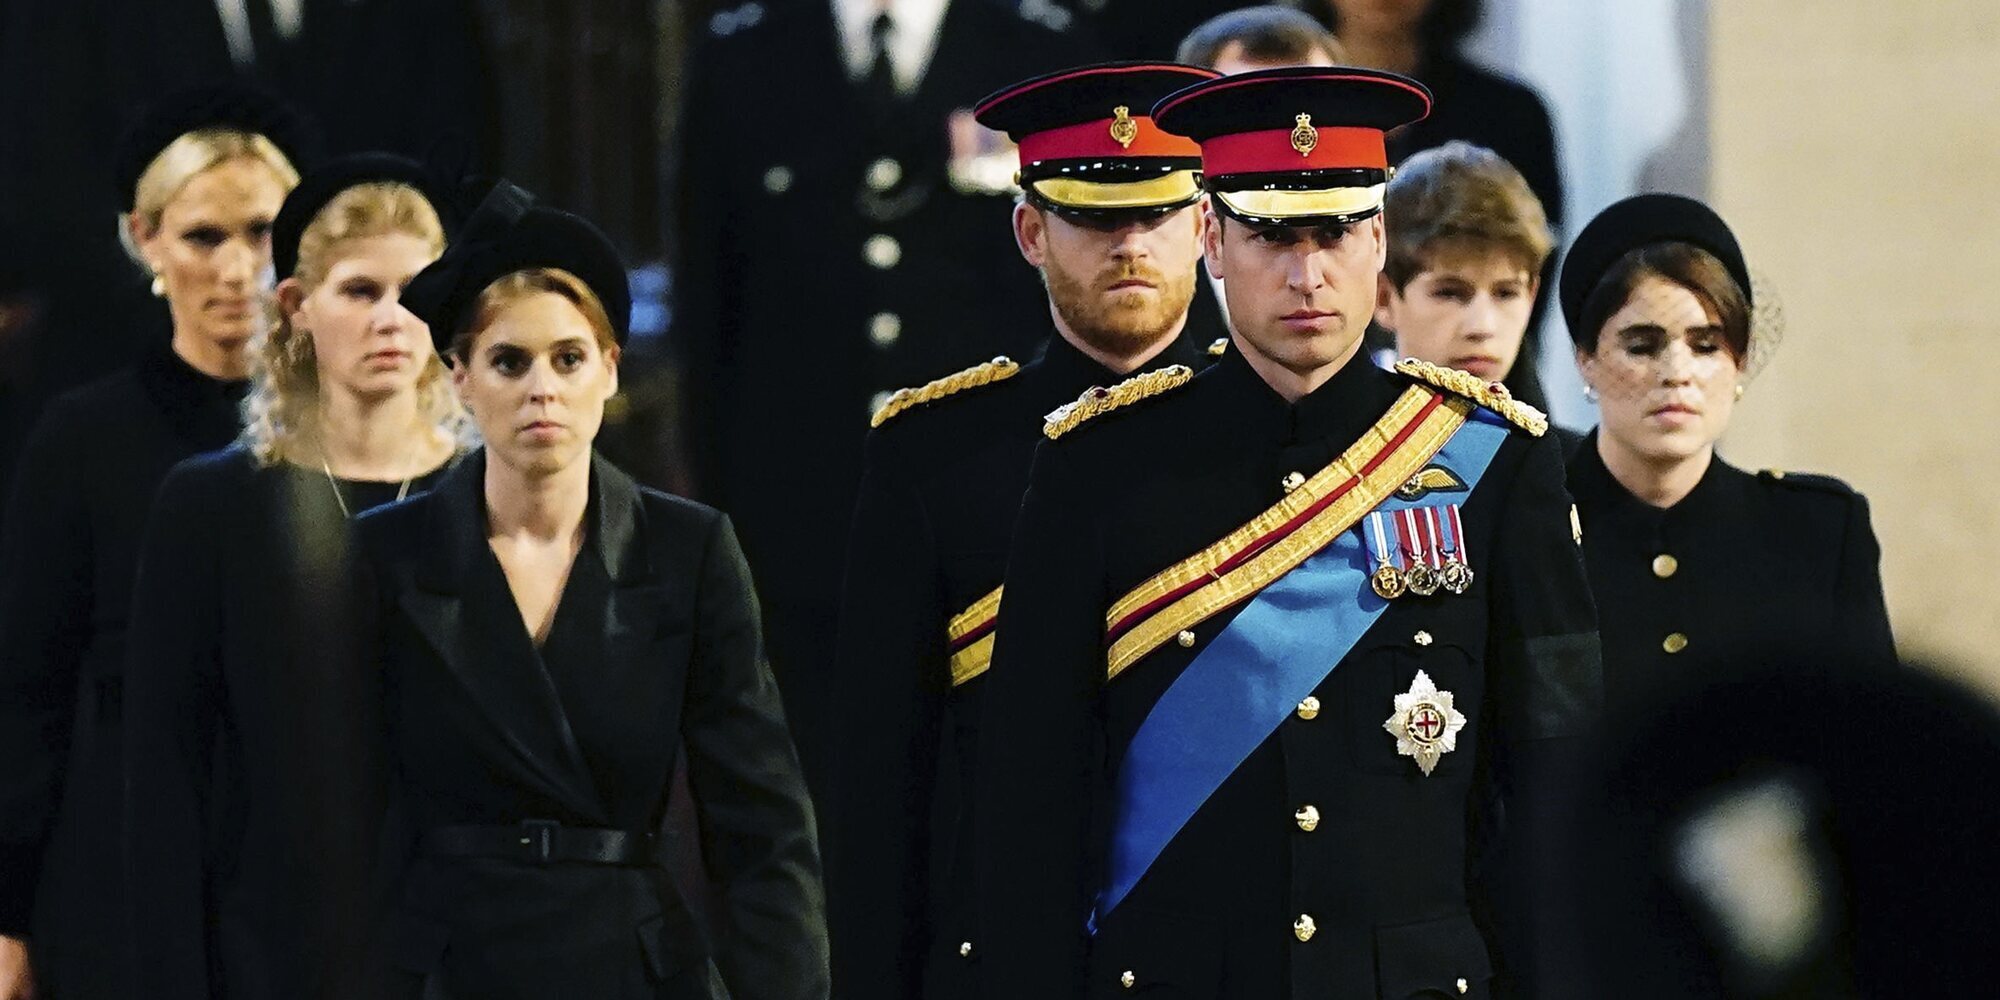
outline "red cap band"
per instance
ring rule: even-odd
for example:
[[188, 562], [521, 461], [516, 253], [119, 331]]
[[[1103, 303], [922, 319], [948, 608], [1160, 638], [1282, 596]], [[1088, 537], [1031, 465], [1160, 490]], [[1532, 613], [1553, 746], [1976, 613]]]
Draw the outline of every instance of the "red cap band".
[[1161, 131], [1147, 116], [1131, 116], [1129, 120], [1135, 128], [1130, 146], [1123, 145], [1114, 138], [1112, 128], [1115, 119], [1107, 118], [1025, 135], [1019, 143], [1020, 160], [1023, 165], [1048, 160], [1087, 158], [1200, 157], [1202, 148], [1191, 140]]
[[1385, 132], [1374, 128], [1329, 126], [1315, 128], [1316, 142], [1307, 154], [1301, 154], [1293, 140], [1294, 130], [1278, 129], [1215, 136], [1201, 145], [1204, 173], [1210, 177], [1244, 174], [1287, 172], [1306, 170], [1352, 168], [1387, 169]]

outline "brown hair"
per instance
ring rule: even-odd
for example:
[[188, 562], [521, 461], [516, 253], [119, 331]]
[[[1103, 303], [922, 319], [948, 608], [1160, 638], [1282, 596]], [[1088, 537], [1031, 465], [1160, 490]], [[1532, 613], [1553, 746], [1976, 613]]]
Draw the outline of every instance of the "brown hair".
[[505, 275], [488, 285], [475, 301], [462, 328], [454, 333], [447, 353], [455, 363], [461, 363], [469, 358], [476, 335], [490, 325], [499, 309], [534, 294], [549, 293], [564, 298], [579, 310], [593, 331], [598, 347], [609, 356], [618, 350], [615, 334], [603, 303], [584, 281], [569, 271], [557, 268], [530, 268]]
[[[244, 403], [245, 423], [242, 439], [261, 464], [304, 459], [316, 453], [320, 404], [317, 366], [310, 336], [292, 328], [289, 315], [282, 314], [254, 349], [250, 392]], [[418, 189], [401, 183], [371, 182], [344, 189], [316, 214], [300, 235], [295, 278], [307, 295], [317, 288], [338, 258], [337, 247], [344, 241], [391, 234], [408, 234], [426, 241], [434, 254], [443, 250], [444, 236], [436, 210]], [[471, 441], [470, 425], [445, 379], [443, 363], [433, 354], [418, 379], [419, 409], [438, 430], [463, 444]]]
[[1573, 340], [1586, 354], [1595, 352], [1604, 323], [1627, 302], [1634, 290], [1646, 277], [1657, 277], [1688, 289], [1719, 321], [1725, 342], [1739, 368], [1748, 356], [1750, 308], [1746, 294], [1719, 259], [1707, 251], [1684, 242], [1661, 242], [1640, 247], [1623, 255], [1604, 272], [1578, 309], [1579, 329], [1571, 331]]
[[1492, 150], [1456, 140], [1413, 155], [1398, 169], [1388, 185], [1383, 206], [1389, 239], [1384, 273], [1399, 291], [1447, 250], [1465, 248], [1508, 255], [1531, 276], [1539, 275], [1554, 243], [1544, 208], [1518, 170]]
[[1232, 44], [1240, 44], [1245, 58], [1262, 62], [1283, 63], [1303, 63], [1318, 54], [1337, 64], [1345, 62], [1345, 52], [1336, 38], [1309, 15], [1289, 7], [1266, 5], [1232, 10], [1208, 19], [1192, 30], [1179, 45], [1176, 59], [1181, 63], [1212, 68], [1224, 51]]

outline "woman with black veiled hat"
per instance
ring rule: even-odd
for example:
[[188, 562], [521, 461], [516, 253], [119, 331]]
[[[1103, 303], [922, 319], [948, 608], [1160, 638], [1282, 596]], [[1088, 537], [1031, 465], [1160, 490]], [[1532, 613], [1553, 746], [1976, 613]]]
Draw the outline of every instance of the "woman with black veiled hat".
[[1826, 476], [1742, 471], [1715, 454], [1748, 382], [1775, 348], [1779, 333], [1768, 291], [1759, 303], [1740, 246], [1726, 224], [1707, 206], [1685, 197], [1649, 193], [1604, 209], [1580, 234], [1564, 259], [1558, 290], [1588, 393], [1600, 404], [1601, 424], [1570, 460], [1569, 487], [1580, 515], [1581, 542], [1598, 606], [1609, 709], [1638, 709], [1669, 687], [1699, 685], [1731, 676], [1763, 654], [1827, 648], [1887, 662], [1894, 656], [1867, 501], [1843, 482]]
[[349, 516], [429, 488], [470, 433], [426, 328], [399, 302], [402, 287], [443, 250], [450, 202], [421, 164], [383, 153], [338, 158], [305, 176], [278, 213], [272, 237], [280, 318], [256, 344], [245, 432], [237, 444], [178, 464], [161, 485], [147, 529], [133, 601], [126, 667], [127, 820], [136, 832], [127, 850], [137, 976], [151, 999], [342, 1000], [372, 995], [362, 973], [372, 901], [368, 889], [381, 795], [355, 638], [361, 627], [347, 605]]
[[[397, 808], [409, 839], [390, 861], [397, 872], [394, 908], [382, 930], [396, 995], [496, 1000], [551, 997], [806, 1000], [827, 996], [826, 946], [813, 816], [762, 647], [757, 601], [729, 519], [709, 508], [645, 489], [592, 451], [607, 399], [614, 393], [631, 304], [624, 271], [612, 246], [585, 220], [527, 202], [504, 184], [469, 221], [453, 249], [414, 280], [405, 298], [427, 322], [486, 445], [454, 466], [429, 494], [364, 515], [357, 527], [364, 576], [380, 621], [380, 679]], [[684, 751], [709, 876], [722, 903], [712, 946], [661, 864], [660, 833], [676, 761]]]
[[116, 170], [123, 236], [172, 316], [172, 340], [151, 345], [135, 366], [61, 397], [47, 409], [23, 450], [0, 540], [0, 956], [0, 999], [37, 993], [61, 1000], [132, 997], [121, 873], [122, 671], [130, 595], [139, 539], [155, 489], [170, 467], [194, 453], [222, 446], [237, 434], [251, 341], [265, 315], [272, 222], [314, 143], [311, 129], [275, 98], [231, 84], [175, 94], [151, 108], [122, 141]]

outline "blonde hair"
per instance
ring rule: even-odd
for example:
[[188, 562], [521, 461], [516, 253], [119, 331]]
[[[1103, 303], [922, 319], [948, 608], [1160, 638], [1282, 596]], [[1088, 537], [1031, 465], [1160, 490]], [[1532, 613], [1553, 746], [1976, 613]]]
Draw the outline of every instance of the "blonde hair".
[[[299, 173], [277, 145], [263, 135], [227, 128], [207, 128], [184, 133], [169, 144], [146, 166], [135, 187], [132, 215], [147, 233], [158, 232], [165, 208], [194, 177], [222, 163], [239, 158], [252, 158], [273, 170], [287, 193], [299, 183]], [[146, 263], [122, 219], [119, 229], [122, 244], [133, 261], [143, 267]]]
[[[301, 461], [317, 458], [320, 407], [319, 376], [310, 335], [293, 328], [289, 315], [282, 312], [277, 320], [252, 347], [251, 387], [244, 404], [245, 425], [241, 438], [261, 466], [286, 460]], [[337, 250], [344, 241], [393, 234], [407, 234], [426, 241], [434, 255], [442, 250], [445, 238], [436, 211], [420, 191], [404, 183], [370, 182], [344, 189], [317, 213], [301, 233], [294, 277], [305, 295], [313, 293], [339, 258]], [[448, 383], [444, 363], [433, 353], [426, 361], [417, 385], [419, 411], [430, 426], [465, 448], [473, 441], [471, 425]]]
[[618, 353], [616, 337], [606, 309], [601, 300], [582, 279], [568, 271], [558, 268], [538, 267], [513, 272], [494, 281], [482, 291], [466, 314], [469, 318], [452, 338], [448, 352], [455, 361], [462, 363], [469, 358], [476, 334], [489, 326], [500, 309], [533, 295], [544, 293], [554, 294], [568, 301], [580, 311], [593, 331], [598, 348], [608, 356]]

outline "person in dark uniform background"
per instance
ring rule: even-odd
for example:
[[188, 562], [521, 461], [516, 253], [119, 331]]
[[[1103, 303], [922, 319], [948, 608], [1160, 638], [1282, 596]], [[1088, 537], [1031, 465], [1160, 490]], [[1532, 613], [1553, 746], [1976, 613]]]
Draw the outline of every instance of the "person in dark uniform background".
[[[270, 265], [269, 229], [313, 146], [312, 131], [291, 109], [258, 92], [226, 86], [172, 94], [154, 106], [120, 145], [118, 195], [136, 256], [150, 272], [171, 317], [172, 337], [153, 343], [134, 367], [64, 395], [43, 415], [25, 444], [0, 542], [0, 761], [0, 899], [0, 948], [29, 948], [43, 995], [58, 1000], [132, 995], [121, 869], [120, 799], [124, 764], [120, 734], [125, 633], [141, 534], [155, 489], [176, 461], [224, 445], [237, 433], [250, 344], [265, 309], [261, 275]], [[96, 331], [69, 330], [66, 335], [87, 341]]]
[[[390, 856], [396, 899], [380, 935], [393, 982], [382, 995], [500, 999], [535, 997], [824, 1000], [829, 986], [815, 823], [774, 684], [763, 658], [756, 595], [728, 519], [713, 509], [645, 489], [591, 451], [606, 401], [614, 392], [631, 303], [624, 266], [603, 234], [581, 218], [537, 205], [504, 186], [467, 223], [450, 251], [411, 282], [404, 301], [427, 322], [485, 442], [426, 495], [364, 515], [356, 526], [372, 608], [380, 623], [378, 659], [397, 812], [409, 836]], [[684, 751], [707, 873], [724, 905], [712, 940], [663, 867], [661, 829], [676, 763]]]
[[470, 433], [428, 332], [399, 302], [402, 285], [443, 250], [450, 198], [418, 163], [382, 153], [341, 158], [307, 174], [279, 211], [273, 233], [280, 320], [257, 344], [246, 431], [236, 446], [183, 461], [164, 480], [148, 524], [133, 601], [126, 667], [127, 828], [142, 832], [126, 848], [135, 978], [153, 998], [357, 998], [369, 994], [363, 971], [371, 911], [372, 803], [380, 799], [356, 673], [359, 623], [348, 606], [348, 517], [428, 488]]
[[1595, 217], [1569, 249], [1561, 269], [1560, 300], [1576, 344], [1577, 364], [1603, 419], [1570, 462], [1569, 483], [1581, 516], [1585, 554], [1603, 623], [1608, 705], [1625, 708], [1669, 686], [1717, 682], [1762, 653], [1826, 648], [1880, 660], [1895, 657], [1879, 571], [1880, 554], [1865, 498], [1833, 477], [1775, 472], [1745, 473], [1715, 454], [1748, 382], [1775, 348], [1777, 331], [1754, 322], [1758, 305], [1743, 253], [1727, 225], [1708, 206], [1680, 196], [1648, 193], [1616, 203]]
[[979, 709], [1009, 534], [1046, 413], [1137, 371], [1176, 365], [1204, 367], [1228, 342], [1187, 329], [1201, 243], [1199, 147], [1158, 131], [1145, 112], [1166, 93], [1215, 74], [1175, 64], [1121, 63], [1059, 71], [1004, 88], [976, 108], [980, 122], [1008, 134], [1020, 147], [1023, 193], [1013, 218], [1022, 255], [1044, 275], [1054, 332], [1025, 366], [1004, 357], [894, 395], [875, 419], [848, 549], [833, 686], [838, 693], [838, 780], [829, 827], [829, 886], [837, 993], [858, 1000], [977, 998], [978, 934], [972, 925], [971, 780], [976, 770]]
[[1090, 61], [1079, 40], [991, 0], [810, 0], [786, 3], [750, 3], [717, 12], [690, 57], [679, 146], [672, 338], [689, 379], [684, 435], [693, 444], [696, 494], [736, 519], [767, 610], [771, 657], [812, 784], [823, 797], [828, 664], [840, 584], [841, 534], [858, 486], [864, 423], [891, 391], [999, 354], [1025, 358], [1047, 329], [1046, 300], [1006, 235], [1014, 160], [1004, 141], [971, 120], [973, 102], [1011, 79]]
[[1540, 415], [1474, 376], [1420, 364], [1385, 373], [1360, 350], [1385, 250], [1380, 204], [1388, 165], [1382, 132], [1423, 116], [1431, 99], [1418, 83], [1390, 74], [1342, 67], [1265, 70], [1194, 85], [1152, 109], [1160, 127], [1201, 141], [1208, 202], [1206, 260], [1225, 281], [1235, 348], [1192, 380], [1143, 374], [1050, 420], [1015, 531], [985, 702], [978, 810], [980, 920], [988, 995], [1079, 999], [1150, 990], [1191, 998], [1545, 995], [1553, 983], [1527, 905], [1555, 772], [1593, 715], [1599, 669], [1593, 610], [1573, 533], [1559, 450]]

